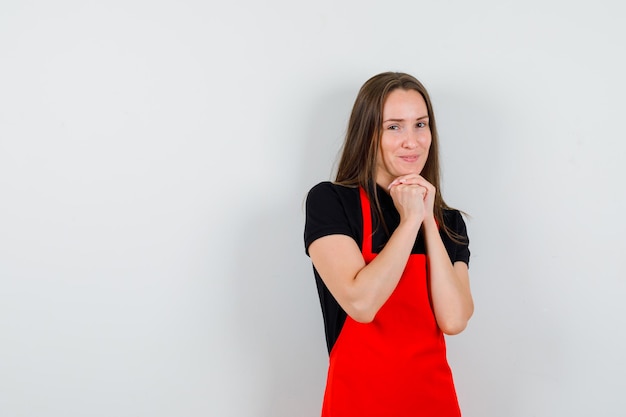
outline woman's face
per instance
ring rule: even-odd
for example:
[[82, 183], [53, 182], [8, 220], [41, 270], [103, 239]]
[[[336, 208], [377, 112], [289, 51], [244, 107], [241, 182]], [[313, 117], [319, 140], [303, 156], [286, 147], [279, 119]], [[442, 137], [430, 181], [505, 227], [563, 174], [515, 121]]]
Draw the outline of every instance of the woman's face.
[[376, 182], [385, 188], [397, 177], [412, 173], [420, 174], [427, 160], [431, 141], [431, 135], [427, 107], [424, 99], [421, 94], [414, 90], [408, 90], [396, 89], [389, 94], [384, 104], [383, 113], [382, 135], [377, 160]]

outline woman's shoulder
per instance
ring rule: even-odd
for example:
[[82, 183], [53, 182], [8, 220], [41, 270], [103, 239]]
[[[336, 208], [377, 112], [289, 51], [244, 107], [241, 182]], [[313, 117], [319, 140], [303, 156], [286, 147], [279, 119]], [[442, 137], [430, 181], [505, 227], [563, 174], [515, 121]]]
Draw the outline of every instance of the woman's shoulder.
[[465, 223], [464, 221], [463, 214], [460, 210], [453, 208], [444, 208], [443, 211], [443, 219], [445, 224], [449, 227], [453, 229], [453, 230], [462, 225], [464, 228]]
[[469, 264], [470, 253], [469, 248], [469, 239], [463, 214], [460, 210], [451, 208], [443, 209], [443, 218], [447, 231], [441, 230], [442, 239], [452, 262], [461, 261]]
[[310, 189], [309, 194], [314, 193], [326, 193], [349, 194], [353, 194], [358, 192], [358, 186], [350, 186], [336, 183], [329, 181], [322, 181], [315, 185]]
[[312, 187], [308, 193], [307, 200], [311, 201], [327, 201], [329, 200], [338, 201], [352, 200], [356, 197], [358, 197], [358, 187], [354, 186], [348, 186], [327, 181], [323, 181]]
[[332, 234], [341, 234], [351, 236], [357, 241], [359, 234], [359, 227], [361, 223], [359, 195], [358, 187], [350, 187], [326, 181], [316, 184], [309, 192], [306, 201], [305, 242], [307, 250], [310, 243], [321, 237]]

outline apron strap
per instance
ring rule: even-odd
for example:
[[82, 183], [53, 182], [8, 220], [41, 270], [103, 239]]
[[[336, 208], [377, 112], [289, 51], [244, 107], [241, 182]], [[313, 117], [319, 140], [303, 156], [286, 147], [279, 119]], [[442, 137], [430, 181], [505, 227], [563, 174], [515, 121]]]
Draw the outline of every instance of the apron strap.
[[372, 259], [372, 238], [373, 236], [372, 229], [371, 208], [369, 199], [363, 187], [360, 187], [360, 199], [362, 212], [363, 224], [362, 251], [362, 253], [367, 262]]

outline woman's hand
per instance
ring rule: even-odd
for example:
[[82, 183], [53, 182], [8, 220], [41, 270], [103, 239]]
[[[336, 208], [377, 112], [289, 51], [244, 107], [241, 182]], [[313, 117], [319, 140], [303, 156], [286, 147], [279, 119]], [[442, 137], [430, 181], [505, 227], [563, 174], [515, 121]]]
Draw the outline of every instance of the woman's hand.
[[434, 202], [436, 191], [435, 187], [420, 175], [416, 174], [409, 174], [396, 178], [389, 186], [389, 191], [396, 207], [402, 219], [412, 215], [417, 215], [421, 224], [424, 219], [434, 219]]

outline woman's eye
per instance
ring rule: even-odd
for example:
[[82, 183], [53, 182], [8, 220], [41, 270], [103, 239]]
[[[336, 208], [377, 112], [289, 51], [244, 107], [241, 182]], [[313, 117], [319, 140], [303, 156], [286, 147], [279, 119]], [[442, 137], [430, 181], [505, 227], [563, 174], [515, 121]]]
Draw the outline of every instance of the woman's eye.
[[422, 122], [418, 122], [417, 125], [417, 127], [421, 128], [426, 127], [426, 123]]
[[399, 128], [399, 126], [395, 125], [390, 125], [389, 127], [388, 125], [388, 130], [398, 130]]

